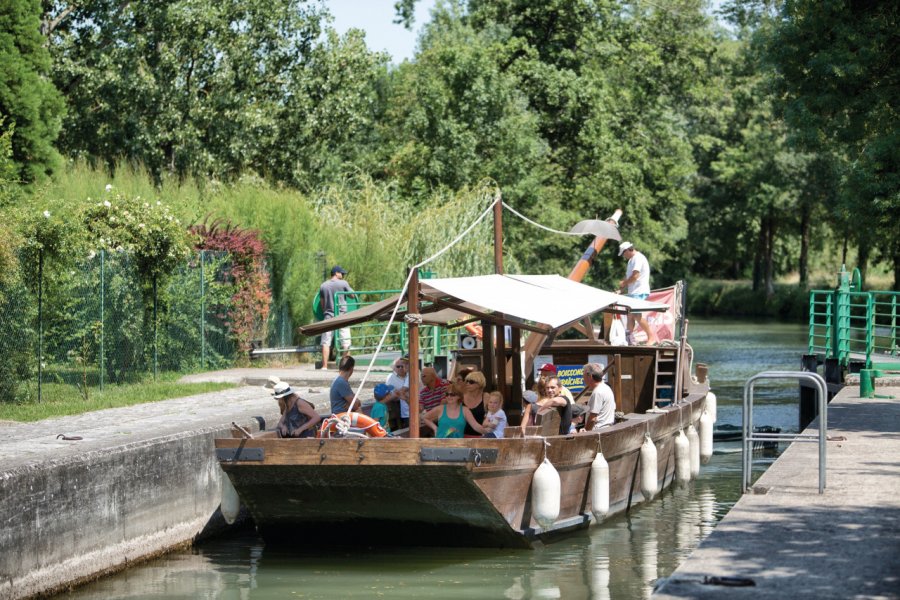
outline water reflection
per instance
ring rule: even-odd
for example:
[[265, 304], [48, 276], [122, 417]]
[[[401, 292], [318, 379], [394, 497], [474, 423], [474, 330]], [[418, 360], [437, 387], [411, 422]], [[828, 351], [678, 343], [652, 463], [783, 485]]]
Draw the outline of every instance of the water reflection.
[[[672, 486], [651, 503], [636, 506], [628, 515], [615, 516], [602, 525], [534, 551], [428, 548], [377, 549], [362, 547], [351, 552], [324, 548], [318, 540], [301, 540], [295, 550], [268, 547], [251, 532], [225, 539], [211, 540], [188, 552], [176, 553], [83, 587], [63, 596], [82, 599], [97, 598], [192, 598], [258, 600], [281, 598], [503, 598], [628, 599], [649, 597], [654, 581], [671, 573], [710, 532], [739, 496], [741, 462], [738, 444], [718, 445], [716, 454], [702, 468], [700, 478], [683, 488]], [[803, 347], [802, 327], [695, 320], [690, 327], [695, 354], [711, 366], [712, 383], [719, 399], [719, 422], [740, 424], [742, 383], [753, 374], [768, 369], [796, 370]], [[757, 423], [790, 429], [797, 426], [797, 386], [784, 385], [758, 392]], [[757, 461], [759, 472], [767, 462]]]

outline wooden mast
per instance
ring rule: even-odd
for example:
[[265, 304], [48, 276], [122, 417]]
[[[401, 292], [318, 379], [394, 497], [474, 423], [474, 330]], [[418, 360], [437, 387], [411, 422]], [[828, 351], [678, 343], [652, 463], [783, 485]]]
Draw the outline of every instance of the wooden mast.
[[[504, 398], [510, 397], [506, 388], [506, 369], [505, 326], [499, 322], [495, 327], [495, 363], [496, 390], [500, 391]], [[502, 231], [502, 204], [499, 200], [494, 203], [493, 218], [494, 216], [493, 231], [494, 258], [495, 274], [503, 275], [503, 261], [502, 252], [503, 248]]]
[[419, 284], [418, 269], [413, 266], [407, 293], [407, 316], [414, 317], [407, 322], [409, 339], [409, 397], [408, 401], [409, 409], [409, 438], [418, 438], [420, 433], [419, 383], [420, 378], [419, 359], [419, 327], [417, 321], [419, 314]]

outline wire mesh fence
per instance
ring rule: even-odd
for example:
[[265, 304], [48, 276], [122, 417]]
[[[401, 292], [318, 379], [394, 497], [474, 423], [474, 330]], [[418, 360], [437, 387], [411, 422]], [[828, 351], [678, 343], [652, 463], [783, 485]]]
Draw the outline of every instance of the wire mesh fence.
[[229, 259], [228, 253], [203, 251], [195, 255], [163, 282], [145, 282], [138, 277], [134, 262], [128, 254], [100, 251], [73, 266], [55, 267], [42, 261], [23, 270], [36, 274], [28, 283], [18, 280], [0, 287], [0, 401], [41, 400], [48, 396], [88, 395], [92, 389], [119, 383], [134, 383], [166, 371], [185, 372], [229, 366], [235, 360], [236, 348], [226, 326], [232, 291], [226, 276]]

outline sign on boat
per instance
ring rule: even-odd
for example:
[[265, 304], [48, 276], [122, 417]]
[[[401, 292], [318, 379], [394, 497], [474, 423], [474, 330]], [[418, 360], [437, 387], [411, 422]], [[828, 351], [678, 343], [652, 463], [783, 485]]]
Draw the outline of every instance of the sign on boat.
[[[683, 285], [665, 291], [674, 298], [669, 305], [633, 299], [580, 284], [592, 260], [609, 239], [620, 239], [616, 227], [621, 210], [607, 221], [583, 222], [575, 227], [596, 235], [570, 275], [504, 275], [500, 250], [502, 202], [494, 200], [495, 274], [418, 281], [416, 264], [401, 295], [300, 329], [307, 336], [367, 321], [405, 318], [410, 330], [410, 428], [399, 436], [378, 438], [355, 435], [283, 440], [270, 431], [254, 435], [236, 429], [232, 438], [216, 439], [216, 453], [229, 481], [266, 540], [293, 543], [300, 540], [353, 545], [401, 544], [443, 546], [530, 547], [537, 541], [549, 541], [563, 533], [588, 527], [654, 496], [677, 479], [683, 482], [699, 469], [701, 438], [712, 437], [712, 422], [705, 410], [709, 388], [704, 365], [692, 373], [693, 351], [687, 340], [687, 322], [683, 314]], [[450, 372], [472, 365], [484, 372], [489, 388], [500, 390], [511, 425], [505, 438], [436, 439], [419, 435], [417, 330], [419, 323], [463, 326], [478, 322], [482, 331], [481, 347], [456, 350]], [[535, 364], [544, 362], [573, 366], [594, 362], [605, 364], [621, 417], [615, 424], [593, 431], [559, 435], [558, 420], [550, 419], [521, 433], [522, 394], [535, 380]], [[629, 312], [662, 312], [670, 309], [669, 339], [657, 346], [613, 345], [609, 340], [612, 321]], [[574, 340], [560, 335], [571, 329], [578, 332]]]

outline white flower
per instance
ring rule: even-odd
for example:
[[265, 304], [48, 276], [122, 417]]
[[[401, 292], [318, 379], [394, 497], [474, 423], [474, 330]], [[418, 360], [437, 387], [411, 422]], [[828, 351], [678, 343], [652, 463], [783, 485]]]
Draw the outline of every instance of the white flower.
[[145, 228], [145, 224], [141, 223], [139, 224], [139, 228]]
[[159, 201], [157, 201], [156, 204], [157, 206], [161, 206], [161, 202]]
[[106, 184], [105, 189], [106, 192], [110, 192], [112, 190], [113, 186], [110, 184]]
[[46, 210], [42, 212], [44, 217], [49, 219], [51, 216], [51, 214], [49, 210]]
[[93, 250], [89, 252], [88, 257], [89, 260], [95, 258], [96, 254]]
[[108, 208], [111, 207], [111, 203], [108, 200], [103, 202], [103, 205]]

